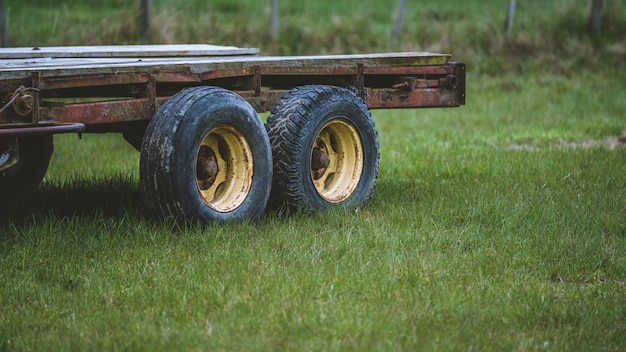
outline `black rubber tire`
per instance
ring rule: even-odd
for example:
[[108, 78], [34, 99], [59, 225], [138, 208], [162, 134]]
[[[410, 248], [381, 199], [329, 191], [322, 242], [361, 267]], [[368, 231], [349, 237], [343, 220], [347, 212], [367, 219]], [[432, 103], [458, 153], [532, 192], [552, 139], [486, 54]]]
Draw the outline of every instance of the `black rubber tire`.
[[[145, 195], [148, 205], [159, 215], [206, 224], [214, 222], [256, 220], [264, 211], [269, 195], [272, 177], [271, 151], [268, 138], [261, 120], [250, 104], [237, 94], [218, 87], [196, 87], [181, 91], [162, 105], [152, 119], [146, 131], [141, 148], [140, 161], [140, 186]], [[215, 153], [211, 157], [215, 162], [215, 174], [210, 177], [198, 166], [201, 157], [208, 158], [210, 153]], [[202, 193], [212, 189], [214, 197], [209, 199]], [[222, 178], [221, 183], [216, 184], [218, 178]], [[237, 153], [243, 153], [241, 158]]]
[[0, 194], [18, 194], [35, 190], [39, 185], [43, 179], [47, 171], [53, 151], [53, 135], [38, 135], [36, 136], [26, 136], [17, 138], [17, 144], [19, 152], [19, 159], [18, 163], [0, 172]]
[[[362, 100], [349, 90], [332, 86], [303, 86], [294, 89], [283, 97], [272, 110], [266, 124], [272, 150], [274, 165], [274, 179], [269, 203], [271, 208], [291, 211], [296, 210], [308, 211], [336, 206], [362, 207], [373, 193], [378, 174], [379, 157], [377, 132], [369, 110]], [[313, 181], [317, 177], [321, 177], [313, 167], [314, 152], [323, 136], [321, 132], [333, 127], [337, 127], [336, 132], [347, 135], [346, 141], [352, 141], [355, 147], [360, 148], [355, 158], [361, 160], [359, 172], [350, 165], [342, 170], [352, 174], [353, 182], [347, 174], [346, 190], [341, 191], [342, 182], [326, 189]], [[350, 143], [339, 143], [338, 149], [329, 145], [329, 149], [343, 150], [352, 153]], [[343, 178], [341, 170], [334, 170], [331, 183]], [[326, 141], [334, 141], [326, 135]]]

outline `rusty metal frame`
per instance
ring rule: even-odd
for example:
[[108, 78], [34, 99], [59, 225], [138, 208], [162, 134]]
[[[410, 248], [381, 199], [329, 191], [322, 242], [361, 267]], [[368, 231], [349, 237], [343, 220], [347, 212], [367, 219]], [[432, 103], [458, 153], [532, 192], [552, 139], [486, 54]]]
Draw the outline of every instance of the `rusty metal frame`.
[[[254, 65], [236, 68], [218, 69], [200, 73], [182, 72], [139, 72], [84, 74], [42, 77], [38, 72], [32, 72], [29, 84], [39, 92], [35, 97], [35, 104], [31, 116], [26, 120], [10, 111], [0, 113], [0, 124], [29, 123], [56, 134], [67, 126], [57, 130], [49, 129], [53, 125], [69, 124], [74, 127], [83, 124], [89, 132], [89, 125], [99, 125], [100, 130], [108, 124], [113, 124], [150, 119], [161, 104], [178, 91], [188, 87], [203, 85], [217, 85], [234, 91], [243, 97], [259, 112], [269, 111], [284, 94], [299, 84], [335, 84], [351, 88], [364, 100], [370, 109], [441, 107], [452, 107], [465, 104], [465, 65], [460, 63], [426, 66], [366, 66], [360, 63], [355, 66], [268, 66]], [[0, 135], [6, 135], [10, 131], [6, 129]]]

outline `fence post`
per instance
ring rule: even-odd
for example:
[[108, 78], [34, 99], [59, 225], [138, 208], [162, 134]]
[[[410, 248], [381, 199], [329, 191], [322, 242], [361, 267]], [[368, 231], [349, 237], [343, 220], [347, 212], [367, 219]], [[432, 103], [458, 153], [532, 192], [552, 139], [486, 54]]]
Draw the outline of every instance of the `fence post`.
[[406, 0], [398, 0], [396, 11], [395, 21], [393, 30], [392, 35], [392, 42], [395, 43], [398, 41], [400, 31], [401, 27], [405, 4]]
[[591, 9], [589, 19], [589, 25], [592, 30], [596, 32], [594, 33], [599, 36], [601, 31], [601, 17], [603, 6], [603, 0], [592, 0]]
[[515, 7], [515, 0], [509, 0], [509, 1], [506, 18], [505, 17], [504, 32], [508, 33], [512, 29], [514, 17]]
[[273, 39], [275, 39], [278, 37], [279, 25], [279, 17], [278, 0], [272, 0], [272, 17], [271, 34]]
[[142, 40], [145, 42], [150, 42], [151, 38], [150, 33], [150, 20], [151, 4], [151, 0], [140, 0], [139, 7], [138, 20], [139, 24], [139, 28]]
[[6, 25], [6, 20], [4, 8], [3, 0], [0, 0], [0, 23], [1, 47], [8, 47], [8, 37]]

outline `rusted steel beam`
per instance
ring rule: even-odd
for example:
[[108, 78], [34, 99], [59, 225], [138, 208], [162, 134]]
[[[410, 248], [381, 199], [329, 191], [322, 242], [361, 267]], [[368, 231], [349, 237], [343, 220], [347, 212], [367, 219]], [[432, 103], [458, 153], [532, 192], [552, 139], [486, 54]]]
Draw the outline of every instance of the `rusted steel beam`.
[[334, 66], [317, 67], [284, 66], [263, 66], [261, 69], [261, 74], [264, 75], [330, 75], [357, 75], [357, 67], [348, 66], [342, 67], [343, 66], [333, 67]]
[[[170, 97], [158, 97], [153, 99], [149, 98], [74, 104], [46, 107], [42, 107], [40, 113], [40, 121], [71, 123], [82, 123], [86, 125], [104, 124], [143, 120], [149, 120], [153, 115], [155, 110]], [[458, 106], [462, 104], [453, 90], [443, 90], [436, 88], [416, 89], [412, 91], [384, 88], [386, 89], [369, 89], [367, 94], [366, 103], [370, 109], [432, 107], [447, 107]], [[257, 96], [253, 90], [235, 92], [243, 97], [259, 112], [268, 112], [288, 90], [278, 90], [262, 91]]]
[[[233, 90], [243, 97], [259, 112], [269, 111], [283, 95], [293, 88], [289, 84], [319, 84], [317, 77], [324, 78], [316, 75], [307, 77], [305, 73], [320, 72], [320, 67], [263, 67], [258, 66], [207, 72], [201, 75], [192, 75], [182, 72], [178, 74], [170, 72], [165, 76], [160, 73], [150, 74], [138, 73], [116, 77], [112, 75], [80, 75], [55, 78], [33, 76], [35, 85], [49, 89], [73, 88], [79, 85], [94, 86], [145, 84], [144, 92], [140, 98], [120, 99], [109, 101], [77, 103], [73, 104], [53, 103], [36, 104], [39, 109], [39, 113], [33, 116], [33, 122], [80, 123], [87, 125], [97, 125], [150, 119], [161, 104], [167, 100], [169, 96], [157, 96], [157, 85], [165, 81], [179, 83], [183, 82], [197, 84], [200, 80], [207, 84], [211, 84], [210, 80], [217, 79], [242, 77], [250, 80], [251, 86]], [[361, 80], [377, 84], [391, 80], [390, 86], [364, 86], [364, 95], [367, 106], [372, 109], [395, 108], [448, 107], [463, 105], [465, 101], [465, 65], [452, 63], [442, 66], [394, 67], [326, 67], [321, 69], [326, 77], [343, 77], [352, 79], [356, 83], [364, 84]], [[285, 87], [268, 89], [265, 83], [273, 81], [285, 75]], [[289, 82], [289, 76], [304, 78], [306, 82]]]
[[[454, 89], [442, 89], [436, 88], [416, 89], [409, 91], [401, 89], [381, 88], [367, 90], [366, 106], [371, 109], [406, 108], [433, 107], [455, 107], [461, 104]], [[254, 107], [257, 112], [268, 112], [274, 106], [283, 95], [289, 92], [289, 90], [270, 90], [261, 92], [260, 96], [255, 96], [255, 91], [237, 91], [236, 93], [243, 97]]]
[[[104, 124], [143, 120], [149, 120], [159, 106], [163, 104], [170, 97], [147, 97], [149, 98], [71, 104], [41, 107], [40, 120], [53, 122], [76, 123], [83, 123], [87, 125]], [[447, 107], [458, 106], [462, 104], [454, 89], [426, 88], [417, 88], [412, 90], [387, 88], [367, 89], [366, 105], [372, 109], [396, 108], [437, 107]], [[234, 91], [245, 99], [259, 112], [268, 112], [289, 89], [284, 90], [263, 90], [259, 92], [254, 90]]]
[[121, 85], [143, 83], [147, 83], [149, 74], [143, 73], [126, 73], [122, 75], [102, 73], [104, 74], [84, 74], [64, 76], [54, 76], [40, 77], [40, 85], [39, 89], [44, 90], [85, 87], [91, 87], [117, 85]]
[[[106, 124], [151, 119], [156, 109], [171, 97], [149, 97], [147, 98], [71, 104], [62, 104], [43, 107], [41, 109], [40, 116], [42, 121], [73, 123], [81, 122], [87, 125]], [[258, 92], [254, 90], [248, 91], [234, 91], [245, 99], [259, 112], [267, 112], [274, 106], [283, 95], [289, 92], [289, 90], [266, 90]]]
[[[197, 74], [185, 72], [158, 72], [154, 74], [158, 83], [197, 83], [214, 79], [233, 77], [253, 76], [260, 73], [261, 77], [265, 75], [292, 75], [299, 76], [304, 75], [321, 76], [352, 75], [356, 76], [360, 73], [357, 67], [261, 67], [256, 69], [252, 66], [239, 68], [215, 70]], [[148, 84], [150, 74], [139, 72], [137, 73], [125, 73], [121, 75], [110, 73], [69, 75], [70, 76], [52, 76], [40, 77], [39, 90], [49, 90], [69, 88], [108, 86], [135, 84]], [[442, 66], [434, 66], [370, 67], [364, 66], [361, 74], [368, 75], [447, 75], [455, 72], [456, 64], [449, 64]]]
[[371, 109], [409, 108], [436, 107], [455, 107], [460, 105], [454, 90], [450, 89], [429, 88], [409, 90], [384, 88], [382, 89], [370, 89], [367, 96], [366, 105]]
[[392, 66], [388, 67], [372, 67], [364, 66], [364, 75], [400, 75], [404, 76], [413, 75], [445, 75], [453, 73], [455, 69], [455, 66], [451, 64], [440, 66], [406, 66], [396, 67]]
[[85, 103], [71, 104], [67, 104], [55, 106], [42, 107], [40, 113], [40, 117], [42, 121], [73, 123], [84, 123], [85, 125], [114, 123], [150, 119], [155, 110], [170, 97], [158, 97], [153, 99], [149, 97], [142, 99], [135, 99]]

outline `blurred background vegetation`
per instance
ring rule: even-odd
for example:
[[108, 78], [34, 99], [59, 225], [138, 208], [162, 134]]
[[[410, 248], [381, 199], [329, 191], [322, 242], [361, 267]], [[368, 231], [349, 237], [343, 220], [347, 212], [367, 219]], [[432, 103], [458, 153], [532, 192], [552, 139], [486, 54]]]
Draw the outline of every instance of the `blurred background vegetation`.
[[626, 6], [620, 0], [607, 0], [603, 2], [600, 27], [597, 33], [589, 24], [593, 0], [519, 0], [515, 5], [515, 18], [506, 31], [507, 9], [511, 1], [501, 0], [498, 5], [480, 0], [414, 1], [405, 2], [396, 41], [392, 37], [397, 20], [398, 0], [322, 0], [303, 2], [273, 0], [189, 0], [185, 1], [163, 0], [149, 0], [150, 30], [147, 36], [142, 36], [139, 22], [141, 0], [32, 0], [27, 2], [6, 2], [4, 6], [7, 32], [7, 46], [34, 46], [160, 43], [207, 43], [260, 48], [263, 55], [309, 55], [395, 51], [427, 51], [452, 53], [455, 60], [467, 62], [472, 72], [498, 73], [532, 69], [556, 71], [565, 73], [598, 66], [622, 67], [626, 61]]

